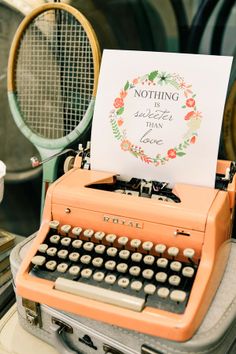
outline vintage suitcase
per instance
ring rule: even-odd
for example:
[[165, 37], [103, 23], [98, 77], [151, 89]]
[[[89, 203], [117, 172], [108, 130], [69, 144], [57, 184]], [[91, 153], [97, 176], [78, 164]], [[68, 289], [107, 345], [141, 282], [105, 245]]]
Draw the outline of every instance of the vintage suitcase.
[[[55, 347], [58, 353], [69, 354], [77, 353], [84, 354], [153, 354], [157, 353], [162, 354], [231, 354], [236, 353], [236, 279], [235, 275], [236, 269], [236, 242], [232, 241], [231, 251], [227, 267], [222, 281], [211, 306], [201, 326], [191, 340], [182, 343], [165, 340], [158, 337], [154, 337], [127, 330], [121, 328], [67, 313], [62, 312], [44, 305], [23, 301], [16, 293], [19, 321], [24, 329]], [[22, 259], [33, 237], [32, 235], [23, 242], [15, 247], [10, 256], [13, 278], [15, 278], [17, 270]]]

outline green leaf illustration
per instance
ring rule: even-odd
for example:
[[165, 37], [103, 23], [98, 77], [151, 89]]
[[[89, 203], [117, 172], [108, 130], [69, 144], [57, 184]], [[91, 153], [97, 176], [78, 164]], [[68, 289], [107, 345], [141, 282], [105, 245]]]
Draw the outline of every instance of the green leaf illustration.
[[152, 81], [157, 77], [158, 73], [158, 71], [155, 71], [151, 72], [148, 76], [148, 78], [151, 82]]
[[119, 108], [116, 112], [117, 115], [121, 115], [124, 111], [124, 107], [120, 107], [122, 108]]
[[111, 120], [112, 128], [113, 133], [116, 139], [119, 140], [123, 137], [122, 136], [120, 132], [116, 122], [115, 120]]
[[128, 91], [129, 86], [129, 82], [127, 81], [124, 87], [125, 92], [127, 89]]
[[179, 156], [181, 157], [187, 154], [183, 152], [178, 152], [176, 153], [178, 157]]

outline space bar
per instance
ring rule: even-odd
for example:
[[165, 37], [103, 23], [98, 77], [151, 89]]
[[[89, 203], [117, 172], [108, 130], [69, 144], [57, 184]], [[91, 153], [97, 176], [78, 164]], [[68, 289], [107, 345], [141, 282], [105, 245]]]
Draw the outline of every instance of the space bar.
[[115, 305], [124, 308], [132, 310], [138, 312], [142, 311], [145, 303], [144, 299], [129, 295], [124, 294], [114, 291], [79, 282], [58, 277], [55, 282], [55, 289], [61, 291], [88, 298], [109, 304]]

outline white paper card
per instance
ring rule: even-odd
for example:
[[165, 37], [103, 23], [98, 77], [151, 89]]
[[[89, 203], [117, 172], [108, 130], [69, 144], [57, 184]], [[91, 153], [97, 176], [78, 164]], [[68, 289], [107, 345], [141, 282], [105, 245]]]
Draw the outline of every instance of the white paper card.
[[232, 61], [232, 57], [200, 55], [168, 53], [114, 50], [105, 50], [103, 54], [92, 128], [91, 151], [91, 169], [113, 172], [119, 175], [168, 182], [172, 185], [176, 183], [186, 183], [214, 187], [215, 176], [220, 134], [227, 88]]

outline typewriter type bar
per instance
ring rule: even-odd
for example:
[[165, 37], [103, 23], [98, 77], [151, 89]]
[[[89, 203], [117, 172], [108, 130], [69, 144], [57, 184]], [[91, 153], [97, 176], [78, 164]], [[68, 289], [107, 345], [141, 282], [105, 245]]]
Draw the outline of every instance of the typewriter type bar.
[[91, 188], [91, 185], [114, 184], [114, 176], [107, 173], [74, 168], [64, 175], [51, 186], [47, 194], [42, 224], [36, 238], [19, 271], [16, 281], [17, 291], [22, 297], [83, 316], [133, 330], [178, 341], [184, 341], [190, 338], [199, 326], [219, 284], [225, 268], [229, 251], [235, 190], [235, 176], [229, 182], [226, 190], [214, 189], [180, 184], [175, 186], [173, 191], [182, 201], [177, 204], [150, 198], [142, 198], [114, 192]]

